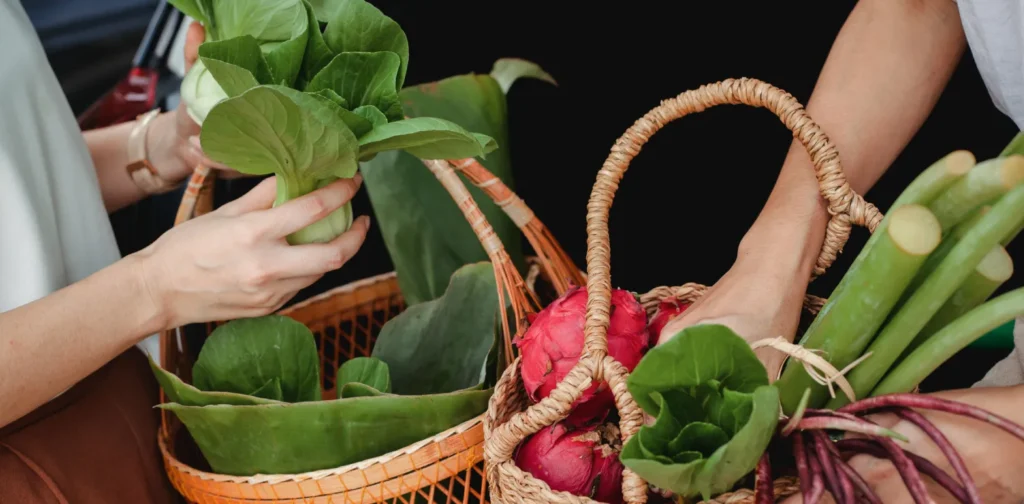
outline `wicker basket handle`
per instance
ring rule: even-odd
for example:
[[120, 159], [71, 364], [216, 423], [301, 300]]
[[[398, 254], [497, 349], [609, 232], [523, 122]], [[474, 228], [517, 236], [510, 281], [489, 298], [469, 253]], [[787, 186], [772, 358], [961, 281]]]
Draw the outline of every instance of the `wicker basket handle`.
[[812, 120], [798, 101], [785, 91], [755, 79], [742, 78], [725, 80], [685, 92], [660, 104], [634, 123], [616, 142], [598, 174], [588, 203], [587, 224], [587, 248], [588, 298], [585, 331], [587, 352], [604, 356], [607, 352], [606, 330], [608, 326], [611, 288], [610, 273], [610, 244], [608, 226], [608, 216], [618, 185], [630, 163], [650, 137], [672, 120], [721, 104], [744, 104], [771, 110], [804, 146], [811, 157], [821, 194], [828, 203], [829, 221], [824, 242], [814, 270], [815, 276], [825, 273], [845, 244], [855, 223], [873, 231], [883, 217], [879, 210], [853, 191], [843, 174], [836, 148], [817, 124]]

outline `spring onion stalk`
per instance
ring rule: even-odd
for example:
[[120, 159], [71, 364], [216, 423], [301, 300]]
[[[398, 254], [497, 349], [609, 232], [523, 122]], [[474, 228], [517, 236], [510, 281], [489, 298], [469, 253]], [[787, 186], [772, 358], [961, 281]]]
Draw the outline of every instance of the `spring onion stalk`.
[[[966, 234], [936, 269], [891, 317], [868, 348], [871, 356], [851, 371], [847, 377], [857, 397], [862, 397], [874, 388], [917, 335], [995, 246], [1015, 229], [1019, 216], [1024, 214], [1024, 184], [1020, 184], [1000, 198], [992, 207]], [[839, 394], [826, 407], [837, 408], [850, 402], [844, 394]], [[874, 281], [885, 281], [885, 277], [875, 277]], [[860, 357], [859, 353], [852, 358]], [[908, 362], [914, 361], [908, 357]]]
[[997, 199], [1024, 180], [1024, 156], [1017, 155], [986, 160], [978, 164], [963, 177], [931, 202], [928, 207], [937, 217], [945, 232], [968, 217], [970, 213], [979, 207]]
[[904, 354], [908, 354], [934, 334], [959, 317], [987, 300], [1012, 276], [1014, 268], [1012, 259], [1003, 246], [995, 246], [982, 260], [964, 282], [951, 296], [920, 332]]
[[1006, 157], [1012, 155], [1024, 155], [1024, 131], [1018, 133], [1004, 149], [1001, 153], [999, 157]]
[[965, 219], [950, 230], [943, 238], [936, 250], [930, 254], [903, 295], [900, 301], [897, 305], [897, 309], [903, 305], [906, 301], [934, 271], [957, 244], [977, 223], [991, 208], [988, 204], [976, 209]]
[[[856, 273], [847, 273], [805, 334], [801, 343], [805, 348], [822, 350], [826, 359], [835, 366], [841, 369], [860, 356], [926, 258], [937, 246], [941, 237], [939, 223], [927, 208], [919, 204], [905, 204], [890, 212], [886, 218], [890, 224], [883, 230], [874, 234], [880, 237], [872, 248], [860, 258]], [[802, 365], [788, 365], [775, 385], [779, 387], [784, 412], [791, 417], [796, 410], [806, 389], [811, 391], [810, 405], [817, 408], [828, 399], [827, 389], [813, 380]]]
[[872, 391], [870, 396], [880, 396], [893, 393], [907, 393], [911, 391], [944, 362], [974, 341], [993, 329], [1018, 317], [1024, 316], [1024, 286], [998, 296], [976, 307], [941, 329], [905, 358], [901, 364], [892, 369]]
[[1009, 245], [1013, 241], [1017, 238], [1022, 231], [1024, 231], [1024, 217], [1023, 215], [1015, 231], [1011, 232], [1001, 243], [1004, 247]]

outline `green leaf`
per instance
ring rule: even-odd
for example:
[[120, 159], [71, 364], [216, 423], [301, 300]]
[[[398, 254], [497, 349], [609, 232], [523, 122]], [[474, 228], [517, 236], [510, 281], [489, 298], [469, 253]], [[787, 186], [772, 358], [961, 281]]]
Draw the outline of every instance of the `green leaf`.
[[722, 428], [729, 436], [733, 436], [749, 419], [752, 409], [752, 397], [750, 393], [737, 392], [726, 389], [718, 393], [714, 393], [708, 397], [708, 403], [704, 406], [707, 410], [709, 421]]
[[169, 3], [186, 15], [190, 17], [204, 25], [208, 24], [209, 22], [208, 14], [209, 10], [205, 8], [202, 1], [192, 0], [169, 0]]
[[349, 382], [340, 387], [339, 397], [342, 398], [365, 397], [375, 397], [389, 394], [378, 390], [366, 384], [355, 382]]
[[190, 406], [202, 406], [223, 404], [230, 405], [249, 405], [272, 404], [280, 401], [250, 395], [227, 392], [210, 392], [200, 390], [184, 382], [178, 377], [162, 368], [149, 357], [150, 366], [159, 384], [172, 402]]
[[283, 400], [289, 402], [318, 401], [321, 397], [319, 374], [319, 358], [312, 332], [303, 324], [286, 316], [270, 315], [262, 317], [232, 320], [216, 328], [203, 344], [193, 369], [193, 380], [197, 388], [207, 391], [233, 392], [247, 394], [260, 389], [270, 380], [279, 379]]
[[[388, 394], [345, 398], [336, 400], [251, 406], [216, 405], [203, 407], [186, 406], [176, 403], [163, 404], [159, 406], [176, 414], [194, 439], [215, 473], [245, 476], [257, 474], [292, 474], [337, 467], [379, 456], [432, 436], [482, 414], [493, 391], [488, 389], [422, 396], [400, 396]], [[345, 389], [353, 389], [359, 385], [350, 383]]]
[[324, 89], [331, 89], [346, 100], [350, 107], [369, 105], [375, 106], [391, 120], [399, 120], [403, 117], [394, 80], [401, 64], [397, 53], [383, 52], [351, 52], [338, 54], [321, 70], [315, 75], [306, 87], [305, 91], [314, 92]]
[[387, 117], [378, 108], [371, 106], [366, 105], [355, 108], [352, 112], [368, 120], [372, 125], [374, 127], [382, 126], [388, 123]]
[[[464, 264], [488, 260], [487, 254], [457, 205], [419, 158], [403, 151], [388, 151], [365, 162], [363, 167], [364, 185], [370, 198], [376, 221], [398, 275], [399, 286], [407, 303], [411, 305], [437, 298], [442, 294], [452, 273]], [[450, 121], [469, 131], [477, 132], [494, 139], [499, 148], [479, 162], [511, 188], [515, 189], [509, 153], [506, 98], [497, 82], [489, 75], [463, 75], [404, 89], [400, 94], [406, 115], [413, 117], [435, 117]], [[522, 246], [522, 234], [508, 216], [480, 189], [471, 184], [463, 177], [469, 191], [508, 252], [515, 266], [523, 273], [526, 269]]]
[[510, 88], [515, 81], [521, 78], [532, 78], [544, 81], [556, 86], [558, 85], [554, 78], [535, 63], [524, 59], [514, 58], [504, 58], [496, 61], [490, 74], [499, 84], [505, 94], [507, 94]]
[[751, 414], [746, 424], [723, 446], [717, 449], [706, 461], [697, 480], [698, 491], [708, 499], [712, 496], [729, 490], [741, 479], [754, 470], [759, 459], [767, 448], [776, 429], [779, 416], [779, 404], [778, 391], [775, 387], [766, 385], [756, 388], [753, 393]]
[[[331, 89], [324, 89], [311, 93], [313, 94], [328, 99], [340, 107], [344, 110], [349, 106], [346, 100]], [[344, 111], [348, 112], [347, 110]]]
[[259, 84], [267, 84], [272, 83], [272, 78], [264, 56], [256, 39], [248, 35], [244, 35], [231, 39], [204, 43], [199, 46], [199, 56], [207, 68], [229, 96], [236, 96]]
[[661, 392], [699, 386], [711, 380], [717, 380], [726, 388], [739, 392], [751, 392], [759, 386], [768, 384], [767, 372], [747, 343], [726, 326], [715, 324], [701, 324], [687, 328], [664, 343], [653, 348], [648, 352], [627, 379], [627, 387], [640, 407], [649, 414], [657, 413], [658, 407], [650, 395], [654, 391]]
[[387, 51], [396, 54], [400, 59], [397, 71], [393, 78], [394, 89], [401, 89], [404, 85], [409, 56], [409, 45], [406, 35], [398, 23], [364, 0], [339, 0], [321, 4], [320, 12], [328, 18], [328, 23], [323, 35], [326, 44], [334, 53]]
[[448, 288], [442, 296], [436, 300], [410, 307], [383, 326], [372, 351], [372, 356], [386, 362], [390, 368], [393, 391], [403, 395], [451, 392], [475, 386], [483, 382], [486, 375], [486, 365], [494, 340], [495, 314], [498, 308], [497, 288], [492, 264], [486, 262], [463, 266], [453, 275]]
[[204, 123], [201, 133], [202, 148], [210, 158], [242, 172], [255, 175], [278, 174], [286, 184], [332, 177], [343, 178], [352, 177], [358, 169], [356, 162], [357, 140], [337, 114], [338, 107], [325, 98], [277, 86], [258, 86], [238, 96], [221, 102], [211, 110]]
[[278, 401], [283, 401], [283, 393], [281, 386], [280, 378], [276, 377], [268, 381], [263, 386], [249, 394], [253, 396]]
[[300, 0], [247, 0], [243, 2], [237, 1], [212, 1], [213, 10], [212, 18], [216, 25], [217, 40], [225, 40], [245, 35], [250, 35], [259, 41], [275, 84], [293, 85], [301, 67], [308, 37], [309, 17], [304, 2]]
[[315, 14], [315, 20], [319, 22], [326, 23], [330, 20], [331, 16], [338, 8], [340, 4], [340, 0], [310, 0], [307, 2], [311, 5], [312, 10]]
[[729, 438], [725, 431], [716, 425], [704, 422], [694, 422], [686, 425], [668, 445], [669, 452], [673, 453], [690, 452], [698, 452], [704, 457], [710, 456], [715, 450], [728, 442]]
[[653, 425], [641, 427], [640, 431], [624, 445], [620, 458], [624, 465], [652, 484], [688, 498], [700, 495], [706, 500], [731, 488], [753, 470], [775, 432], [779, 414], [778, 389], [768, 384], [766, 371], [742, 338], [722, 325], [703, 324], [690, 327], [648, 352], [627, 379], [627, 388], [643, 409], [657, 418]]
[[376, 127], [360, 139], [360, 154], [364, 155], [389, 150], [402, 150], [422, 159], [458, 159], [482, 156], [496, 149], [497, 145], [493, 139], [484, 135], [474, 134], [449, 121], [430, 117], [424, 117], [397, 121]]
[[336, 382], [341, 388], [350, 383], [359, 383], [372, 387], [377, 390], [386, 393], [391, 392], [391, 385], [388, 365], [379, 359], [372, 357], [357, 357], [347, 361], [338, 369]]
[[[299, 79], [295, 82], [298, 89], [304, 89], [310, 80], [332, 60], [335, 55], [326, 44], [321, 31], [316, 13], [320, 12], [317, 8], [322, 8], [327, 3], [335, 3], [335, 0], [315, 0], [311, 2], [304, 2], [306, 7], [309, 25], [308, 36]], [[318, 20], [326, 22], [325, 18]]]

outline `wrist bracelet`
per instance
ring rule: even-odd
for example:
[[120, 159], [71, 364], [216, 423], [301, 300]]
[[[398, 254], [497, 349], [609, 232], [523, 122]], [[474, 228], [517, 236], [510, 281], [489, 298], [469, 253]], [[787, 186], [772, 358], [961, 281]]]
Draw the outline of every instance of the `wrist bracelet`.
[[174, 189], [178, 185], [168, 182], [159, 175], [149, 160], [146, 145], [147, 133], [152, 120], [160, 114], [160, 109], [154, 109], [137, 117], [135, 125], [129, 135], [127, 145], [129, 163], [126, 168], [133, 181], [147, 194], [161, 194]]

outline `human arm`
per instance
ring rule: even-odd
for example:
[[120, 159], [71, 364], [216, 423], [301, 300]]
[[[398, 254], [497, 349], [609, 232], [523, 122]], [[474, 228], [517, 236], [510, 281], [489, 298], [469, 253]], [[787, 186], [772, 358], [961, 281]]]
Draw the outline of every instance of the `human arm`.
[[[147, 157], [160, 177], [173, 184], [182, 183], [197, 165], [201, 164], [224, 171], [227, 177], [236, 177], [238, 173], [205, 157], [197, 141], [200, 128], [186, 113], [185, 106], [182, 102], [176, 110], [161, 113], [152, 120], [145, 132], [145, 148]], [[108, 212], [113, 212], [149, 196], [133, 180], [127, 170], [127, 165], [135, 159], [129, 159], [128, 146], [129, 135], [138, 123], [137, 120], [82, 132], [98, 177], [104, 203]], [[200, 24], [193, 22], [186, 33], [185, 52], [185, 68], [189, 69], [198, 57], [198, 47], [204, 39], [205, 35]]]
[[[1024, 466], [1024, 442], [998, 428], [975, 419], [944, 413], [916, 410], [937, 426], [961, 456], [979, 491], [981, 501], [987, 504], [1019, 504], [1024, 496], [1024, 479], [1020, 478], [1020, 468]], [[1024, 425], [1024, 386], [976, 388], [940, 392], [930, 395], [972, 405], [1006, 418], [1019, 425]], [[849, 460], [850, 466], [862, 476], [883, 503], [913, 502], [899, 473], [889, 461], [865, 455], [857, 455]], [[931, 461], [948, 474], [956, 475], [938, 447], [917, 427], [890, 414], [870, 415], [871, 420], [905, 435], [910, 442], [900, 444], [906, 449]], [[930, 496], [939, 504], [959, 502], [927, 476], [924, 480]], [[801, 495], [797, 494], [786, 499], [782, 504], [799, 504], [802, 500]], [[832, 502], [826, 497], [821, 502]]]
[[[854, 191], [863, 194], [878, 180], [928, 116], [966, 48], [955, 3], [949, 0], [861, 0], [854, 8], [835, 41], [806, 109], [837, 147], [844, 172]], [[784, 162], [781, 173], [765, 207], [740, 243], [734, 266], [695, 304], [662, 330], [662, 341], [687, 326], [702, 321], [715, 321], [728, 325], [750, 340], [781, 335], [793, 340], [805, 291], [822, 244], [829, 216], [808, 155], [800, 143], [794, 141]], [[757, 351], [773, 376], [782, 363], [783, 356], [768, 348]]]
[[150, 334], [183, 324], [263, 315], [278, 309], [301, 289], [313, 283], [325, 273], [341, 267], [361, 246], [369, 225], [367, 217], [356, 219], [349, 231], [327, 244], [288, 245], [285, 236], [322, 218], [349, 201], [360, 185], [361, 177], [340, 181], [274, 208], [276, 178], [268, 178], [244, 196], [212, 212], [171, 229], [150, 246], [48, 296], [0, 314], [0, 428], [17, 419], [68, 388]]

